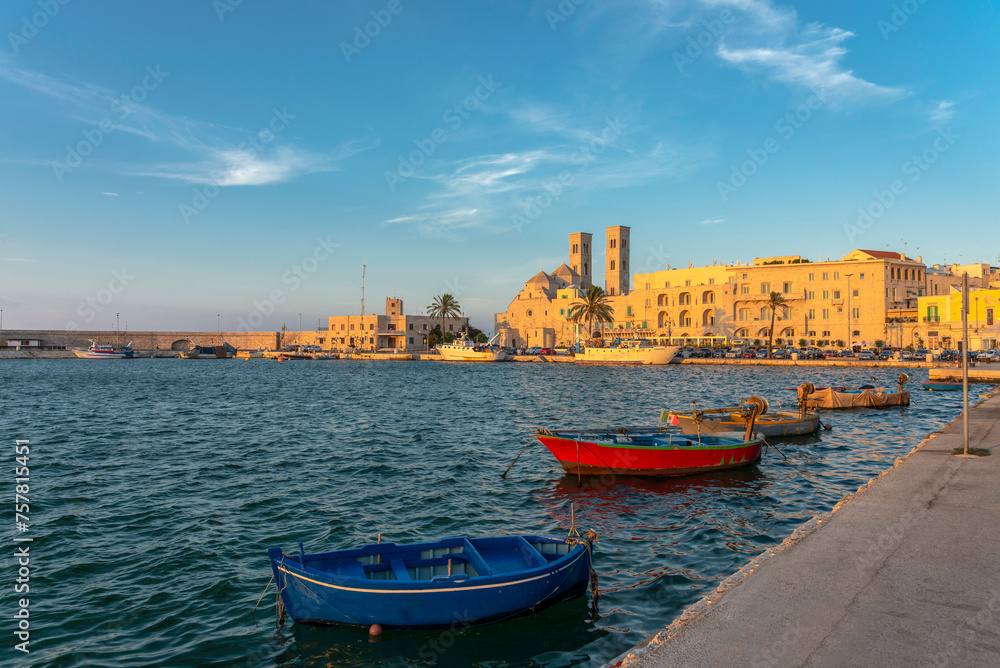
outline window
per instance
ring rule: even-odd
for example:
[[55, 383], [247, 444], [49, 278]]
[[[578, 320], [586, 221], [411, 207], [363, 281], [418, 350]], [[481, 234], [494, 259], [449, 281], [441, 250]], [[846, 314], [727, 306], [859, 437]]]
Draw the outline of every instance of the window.
[[612, 249], [616, 247], [616, 240], [614, 239], [610, 239], [609, 242], [609, 247], [612, 248]]
[[822, 293], [822, 299], [824, 299], [824, 300], [829, 298], [829, 291], [827, 290], [823, 290]]
[[809, 309], [808, 311], [808, 315], [810, 319], [815, 319], [815, 309]]
[[749, 309], [744, 308], [739, 310], [739, 315], [738, 319], [741, 321], [745, 321], [749, 320]]
[[855, 290], [851, 291], [853, 292], [853, 297], [858, 297], [859, 295], [859, 291], [855, 289]]
[[807, 295], [810, 300], [815, 298], [815, 292], [813, 291], [808, 291]]
[[829, 309], [822, 309], [822, 319], [829, 319], [830, 315]]
[[815, 275], [814, 273], [809, 273], [808, 276], [808, 280], [813, 282]]
[[859, 318], [859, 308], [852, 308], [852, 316], [855, 320]]
[[354, 331], [355, 327], [355, 324], [352, 323], [350, 326], [350, 330], [353, 331]]
[[645, 306], [648, 307], [651, 305], [651, 301], [648, 297], [646, 300], [645, 298]]
[[860, 280], [864, 280], [865, 279], [865, 275], [864, 273], [860, 273]]
[[710, 285], [714, 285], [715, 283], [715, 279], [713, 278], [709, 278], [708, 284]]
[[631, 306], [627, 306], [626, 310], [626, 314], [627, 316], [631, 316], [632, 314], [632, 308]]
[[615, 262], [614, 260], [610, 260], [610, 270], [613, 271], [615, 270]]
[[768, 307], [764, 307], [760, 309], [760, 320], [770, 320], [771, 315], [771, 311]]
[[642, 329], [647, 329], [647, 321], [643, 321], [641, 327], [642, 325]]
[[831, 331], [829, 330], [825, 330], [822, 332], [822, 336], [826, 337], [830, 337], [831, 335]]
[[743, 272], [742, 277], [744, 280], [748, 278], [748, 274]]
[[343, 331], [345, 330], [345, 324], [341, 324], [340, 326], [340, 330]]
[[565, 315], [565, 309], [560, 309], [560, 315]]
[[834, 280], [839, 280], [839, 272], [834, 272], [833, 276], [834, 278]]
[[691, 284], [691, 280], [686, 280], [685, 282], [685, 286], [690, 286]]
[[750, 294], [750, 286], [748, 285], [744, 285], [742, 286], [741, 287], [741, 294], [746, 295]]
[[411, 322], [408, 327], [408, 329], [412, 331], [414, 328], [414, 326]]
[[527, 318], [532, 316], [532, 311], [530, 310], [529, 309], [526, 313]]
[[449, 331], [454, 331], [454, 325], [449, 325]]
[[761, 286], [761, 294], [768, 295], [770, 294], [770, 283], [762, 283]]
[[578, 252], [578, 244], [573, 244], [572, 249], [572, 251], [574, 254]]
[[790, 293], [792, 289], [791, 287], [791, 283], [789, 282], [785, 282], [784, 281], [782, 290], [784, 294], [786, 294]]
[[409, 344], [413, 344], [414, 342], [414, 337], [409, 337]]
[[648, 290], [650, 289], [651, 285], [650, 283], [645, 283], [645, 289]]
[[786, 320], [791, 320], [793, 316], [793, 310], [789, 307], [782, 307], [782, 318]]
[[564, 293], [564, 294], [561, 295], [562, 300], [563, 299], [568, 299], [568, 295]]
[[822, 280], [828, 280], [829, 275], [828, 272], [823, 272], [822, 275]]
[[376, 329], [375, 328], [374, 322], [369, 324], [369, 329], [372, 330]]
[[[423, 331], [427, 331], [428, 327], [428, 325], [427, 324], [423, 324], [422, 329]], [[529, 314], [527, 315], [530, 315], [530, 311]]]
[[994, 308], [986, 308], [986, 326], [993, 326], [994, 322]]
[[834, 292], [833, 290], [833, 298], [836, 299], [841, 299], [841, 293], [839, 290], [835, 290]]

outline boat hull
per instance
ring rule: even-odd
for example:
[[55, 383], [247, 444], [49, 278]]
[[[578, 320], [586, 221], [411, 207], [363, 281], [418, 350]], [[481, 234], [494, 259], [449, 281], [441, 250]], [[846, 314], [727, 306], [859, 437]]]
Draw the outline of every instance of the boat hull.
[[461, 348], [455, 349], [449, 349], [446, 345], [438, 348], [442, 361], [467, 362], [501, 362], [506, 360], [506, 354], [504, 350], [492, 351], [475, 351], [470, 348], [466, 349]]
[[922, 383], [923, 389], [930, 391], [961, 391], [964, 386], [960, 383], [932, 382]]
[[[809, 415], [804, 417], [779, 416], [779, 420], [766, 419], [770, 416], [762, 416], [757, 418], [754, 425], [754, 433], [764, 437], [784, 437], [809, 435], [818, 431], [820, 427], [820, 415]], [[736, 419], [720, 419], [713, 417], [705, 417], [699, 424], [693, 417], [685, 415], [677, 415], [678, 426], [684, 434], [746, 432], [746, 422], [742, 418]]]
[[584, 436], [578, 438], [556, 435], [537, 434], [538, 440], [546, 446], [567, 473], [585, 475], [601, 475], [605, 474], [668, 477], [739, 468], [754, 465], [761, 460], [763, 440], [744, 442], [740, 439], [710, 436], [700, 438], [673, 434], [663, 434], [655, 438], [656, 445], [645, 445], [638, 439], [632, 443], [615, 443], [595, 440]]
[[[401, 568], [392, 563], [392, 555], [385, 555], [390, 566], [370, 565], [363, 568], [380, 568], [403, 575], [403, 579], [371, 579], [367, 576], [343, 577], [310, 567], [311, 560], [315, 563], [328, 555], [305, 555], [304, 567], [299, 557], [282, 554], [280, 548], [271, 548], [269, 552], [272, 568], [285, 609], [295, 622], [369, 626], [376, 623], [388, 628], [441, 628], [487, 624], [527, 614], [585, 593], [589, 582], [592, 552], [587, 543], [567, 547], [563, 539], [545, 536], [521, 536], [528, 541], [543, 540], [562, 545], [568, 553], [538, 567], [482, 576], [439, 576], [435, 579], [407, 580]], [[469, 544], [498, 539], [451, 539], [465, 541]], [[536, 551], [535, 559], [544, 563], [549, 558]], [[461, 559], [462, 554], [445, 552], [445, 556]], [[383, 544], [375, 547], [403, 548], [408, 547]], [[349, 564], [354, 569], [360, 571], [361, 565]], [[437, 553], [443, 552], [448, 548], [438, 548]], [[489, 564], [488, 553], [482, 556]]]
[[668, 365], [680, 348], [675, 346], [643, 348], [639, 347], [625, 348], [588, 348], [575, 356], [574, 361], [580, 364], [611, 364], [634, 365]]
[[807, 408], [837, 409], [864, 408], [904, 407], [910, 405], [910, 395], [908, 391], [892, 392], [886, 392], [877, 389], [873, 391], [869, 389], [840, 392], [828, 387], [826, 390], [816, 392], [806, 397]]
[[133, 355], [129, 353], [115, 352], [96, 352], [73, 349], [74, 354], [79, 358], [86, 359], [120, 359], [131, 358]]

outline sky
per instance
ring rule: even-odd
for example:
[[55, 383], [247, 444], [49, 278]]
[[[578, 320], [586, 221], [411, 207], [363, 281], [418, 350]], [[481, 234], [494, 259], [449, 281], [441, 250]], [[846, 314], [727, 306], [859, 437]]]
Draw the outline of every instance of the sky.
[[631, 226], [633, 272], [796, 254], [812, 259], [839, 258], [854, 248], [902, 251], [931, 263], [1000, 262], [998, 162], [999, 4], [982, 0], [872, 0], [817, 3], [774, 0], [622, 0], [277, 2], [209, 0], [154, 3], [8, 0], [0, 6], [0, 305], [5, 329], [108, 329], [117, 317], [132, 330], [311, 329], [329, 316], [359, 313], [364, 266], [365, 313], [382, 313], [387, 296], [402, 296], [407, 313], [420, 313], [439, 293], [455, 294], [474, 325], [488, 331], [526, 280], [567, 260], [570, 232], [595, 234], [594, 266], [603, 267], [603, 227]]

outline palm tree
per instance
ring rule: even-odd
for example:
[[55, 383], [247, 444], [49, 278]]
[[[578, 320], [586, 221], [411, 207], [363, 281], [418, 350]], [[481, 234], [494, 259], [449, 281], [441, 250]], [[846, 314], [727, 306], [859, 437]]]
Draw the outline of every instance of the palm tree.
[[439, 317], [441, 320], [441, 343], [445, 343], [444, 325], [447, 318], [458, 320], [461, 316], [461, 307], [456, 298], [446, 292], [445, 294], [434, 297], [432, 304], [427, 307], [428, 314], [432, 317]]
[[771, 359], [774, 336], [774, 328], [777, 309], [786, 304], [786, 301], [780, 293], [776, 292], [771, 292], [769, 298], [768, 305], [771, 311], [771, 323], [769, 333], [769, 342], [767, 352], [767, 359]]
[[613, 323], [613, 310], [608, 296], [600, 286], [592, 285], [588, 289], [583, 298], [571, 306], [569, 316], [571, 321], [577, 323], [585, 320], [588, 324], [588, 340], [592, 339], [594, 322], [603, 323]]

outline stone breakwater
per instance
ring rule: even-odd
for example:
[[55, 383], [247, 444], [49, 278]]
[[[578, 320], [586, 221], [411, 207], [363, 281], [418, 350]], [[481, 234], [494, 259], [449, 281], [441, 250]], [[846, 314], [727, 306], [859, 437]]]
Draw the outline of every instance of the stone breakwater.
[[0, 345], [5, 350], [11, 347], [5, 342], [20, 340], [38, 341], [43, 350], [35, 351], [41, 353], [53, 349], [88, 348], [92, 342], [117, 344], [132, 342], [132, 347], [138, 351], [171, 350], [184, 350], [190, 347], [192, 342], [199, 345], [212, 346], [220, 344], [223, 340], [238, 349], [279, 348], [280, 332], [216, 332], [194, 331], [127, 331], [120, 335], [104, 330], [3, 330], [0, 334]]

